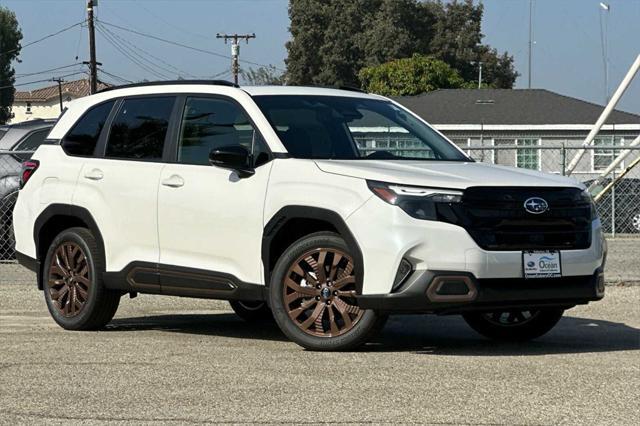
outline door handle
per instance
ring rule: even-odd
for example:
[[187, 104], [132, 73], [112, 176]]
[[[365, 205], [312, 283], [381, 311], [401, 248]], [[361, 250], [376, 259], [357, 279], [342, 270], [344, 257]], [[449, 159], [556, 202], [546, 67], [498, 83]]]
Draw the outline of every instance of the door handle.
[[183, 186], [184, 184], [184, 180], [183, 178], [179, 176], [174, 174], [169, 177], [169, 178], [165, 179], [161, 182], [163, 186], [165, 186], [173, 188], [178, 188]]
[[87, 179], [97, 181], [103, 179], [104, 175], [102, 171], [98, 169], [94, 169], [89, 172], [88, 172], [83, 176]]

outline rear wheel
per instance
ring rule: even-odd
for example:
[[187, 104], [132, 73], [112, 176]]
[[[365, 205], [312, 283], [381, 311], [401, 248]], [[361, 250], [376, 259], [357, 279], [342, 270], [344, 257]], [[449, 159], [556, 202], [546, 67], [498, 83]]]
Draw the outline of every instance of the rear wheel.
[[561, 309], [526, 309], [522, 310], [512, 310], [488, 312], [479, 312], [467, 313], [463, 315], [466, 322], [477, 332], [491, 339], [506, 341], [524, 341], [533, 339], [541, 336], [545, 334], [555, 326], [562, 316], [564, 311]]
[[268, 320], [272, 320], [272, 313], [265, 301], [230, 301], [230, 304], [235, 313], [240, 317], [246, 321], [251, 322], [263, 321]]
[[109, 290], [103, 286], [102, 277], [104, 266], [103, 256], [93, 235], [89, 230], [82, 228], [71, 228], [60, 233], [51, 244], [42, 269], [43, 277], [44, 294], [48, 309], [53, 318], [59, 325], [68, 330], [91, 330], [103, 328], [114, 316], [120, 300], [120, 292]]
[[371, 310], [360, 309], [357, 304], [355, 283], [356, 283], [354, 259], [343, 239], [337, 233], [321, 232], [304, 237], [290, 246], [278, 261], [274, 269], [269, 290], [271, 305], [274, 317], [281, 329], [291, 340], [308, 349], [329, 351], [353, 349], [364, 343], [383, 327], [386, 317]]

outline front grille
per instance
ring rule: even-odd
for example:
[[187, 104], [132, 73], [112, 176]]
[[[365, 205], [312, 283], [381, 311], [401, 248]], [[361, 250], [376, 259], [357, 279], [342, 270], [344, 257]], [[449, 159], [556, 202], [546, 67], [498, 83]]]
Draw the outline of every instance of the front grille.
[[[465, 190], [461, 204], [455, 207], [459, 224], [465, 228], [480, 247], [486, 250], [571, 249], [589, 249], [591, 238], [592, 204], [590, 198], [577, 188], [486, 187], [473, 187]], [[548, 210], [540, 214], [533, 214], [526, 211], [524, 207], [525, 201], [533, 197], [543, 198], [548, 204]]]

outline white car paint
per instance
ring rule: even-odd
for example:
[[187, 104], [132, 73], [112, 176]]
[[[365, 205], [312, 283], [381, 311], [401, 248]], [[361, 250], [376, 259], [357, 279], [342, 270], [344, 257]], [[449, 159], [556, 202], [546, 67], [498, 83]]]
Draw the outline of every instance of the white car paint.
[[[42, 163], [20, 195], [13, 215], [18, 252], [37, 259], [34, 237], [34, 224], [43, 209], [52, 204], [71, 204], [83, 207], [91, 212], [104, 238], [107, 271], [120, 271], [130, 262], [143, 261], [224, 272], [250, 283], [265, 284], [260, 249], [264, 227], [281, 208], [292, 205], [324, 208], [337, 213], [346, 223], [362, 251], [364, 260], [363, 294], [389, 293], [401, 257], [409, 257], [416, 269], [468, 271], [480, 278], [522, 277], [520, 252], [489, 252], [481, 249], [463, 228], [446, 223], [413, 219], [397, 207], [387, 204], [372, 194], [366, 183], [366, 179], [409, 185], [461, 189], [477, 185], [498, 186], [583, 187], [570, 179], [530, 171], [470, 162], [431, 162], [363, 160], [317, 160], [277, 158], [257, 169], [255, 176], [240, 180], [234, 172], [213, 167], [75, 157], [67, 156], [59, 145], [42, 145], [33, 157]], [[116, 97], [162, 93], [201, 93], [223, 95], [235, 99], [248, 112], [273, 153], [286, 153], [286, 149], [250, 96], [265, 94], [307, 94], [385, 99], [375, 95], [327, 89], [291, 87], [269, 87], [239, 88], [211, 85], [196, 84], [134, 87], [109, 91], [73, 101], [48, 137], [60, 140], [89, 107]], [[603, 261], [603, 251], [600, 224], [596, 219], [593, 224], [591, 249], [562, 251], [562, 272], [569, 275], [590, 275]], [[162, 183], [177, 183], [182, 185], [168, 186]]]

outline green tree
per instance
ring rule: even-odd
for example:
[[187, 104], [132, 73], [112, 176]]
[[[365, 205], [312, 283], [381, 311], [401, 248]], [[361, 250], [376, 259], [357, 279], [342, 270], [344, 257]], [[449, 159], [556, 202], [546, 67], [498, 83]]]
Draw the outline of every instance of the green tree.
[[6, 8], [0, 5], [0, 124], [6, 123], [10, 117], [11, 107], [13, 103], [15, 90], [13, 86], [15, 82], [15, 72], [12, 66], [12, 61], [19, 55], [21, 47], [20, 44], [22, 37], [15, 14]]
[[371, 67], [364, 67], [359, 74], [363, 89], [386, 96], [409, 96], [431, 91], [442, 88], [459, 88], [466, 87], [466, 84], [458, 72], [442, 61], [431, 57], [416, 54], [410, 58], [397, 59], [387, 63]]
[[445, 4], [440, 1], [396, 0], [291, 0], [289, 6], [291, 40], [287, 44], [288, 55], [287, 64], [288, 83], [293, 84], [343, 85], [354, 85], [358, 83], [358, 73], [360, 69], [378, 65], [397, 59], [408, 58], [415, 54], [432, 56], [445, 62], [457, 71], [466, 82], [477, 81], [478, 61], [483, 61], [484, 82], [490, 87], [511, 88], [518, 74], [513, 67], [513, 58], [506, 53], [500, 54], [494, 49], [482, 43], [481, 23], [483, 11], [482, 4], [474, 5], [472, 0], [454, 0]]
[[270, 65], [268, 66], [261, 66], [256, 69], [250, 68], [247, 70], [241, 70], [241, 75], [243, 79], [251, 85], [285, 85], [285, 74], [278, 72], [276, 66]]

